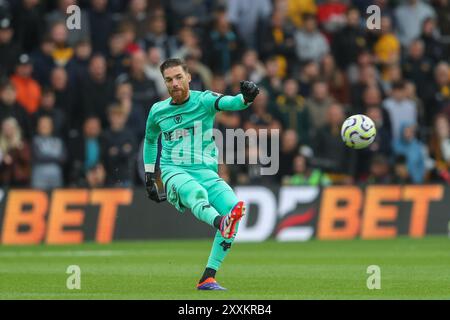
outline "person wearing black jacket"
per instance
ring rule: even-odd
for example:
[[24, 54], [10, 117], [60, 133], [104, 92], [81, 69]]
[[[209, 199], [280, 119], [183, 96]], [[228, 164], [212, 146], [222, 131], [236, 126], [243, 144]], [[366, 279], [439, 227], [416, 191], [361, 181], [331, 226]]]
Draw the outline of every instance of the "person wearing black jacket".
[[68, 148], [69, 158], [68, 164], [66, 168], [66, 178], [70, 186], [85, 186], [87, 183], [88, 173], [101, 163], [101, 123], [99, 118], [94, 115], [88, 115], [84, 121], [82, 131], [80, 134], [76, 133], [72, 136], [70, 136], [67, 144]]
[[27, 112], [24, 107], [17, 103], [16, 98], [16, 91], [13, 84], [10, 82], [6, 82], [0, 86], [0, 123], [5, 119], [11, 117], [15, 118], [19, 125], [22, 132], [22, 136], [29, 141], [31, 137], [32, 131], [31, 126], [31, 122]]
[[106, 181], [106, 186], [119, 187], [128, 187], [133, 185], [133, 181], [135, 174], [134, 170], [135, 168], [137, 149], [137, 143], [134, 134], [128, 129], [125, 126], [127, 119], [126, 113], [120, 105], [114, 104], [108, 108], [108, 116], [110, 123], [110, 128], [106, 130], [102, 136], [101, 150], [101, 156], [104, 167], [107, 174]]
[[358, 53], [367, 48], [367, 43], [364, 31], [359, 26], [360, 18], [360, 14], [357, 8], [352, 7], [347, 10], [347, 25], [344, 27], [334, 35], [331, 46], [333, 54], [339, 67], [344, 70], [353, 62], [357, 61]]
[[84, 115], [95, 114], [101, 119], [103, 129], [107, 127], [107, 109], [108, 105], [112, 100], [114, 96], [114, 83], [107, 75], [106, 61], [104, 57], [100, 55], [94, 55], [90, 60], [88, 72], [88, 76], [82, 84], [80, 97], [81, 99], [81, 104]]
[[0, 17], [0, 80], [7, 78], [13, 70], [16, 61], [21, 51], [19, 45], [13, 41], [14, 30], [11, 25], [11, 20], [7, 17]]
[[108, 41], [109, 37], [113, 30], [114, 22], [111, 13], [107, 10], [108, 1], [102, 0], [92, 0], [91, 3], [92, 8], [88, 11], [88, 16], [90, 27], [90, 39], [92, 43], [93, 52], [98, 53], [105, 55], [108, 53]]

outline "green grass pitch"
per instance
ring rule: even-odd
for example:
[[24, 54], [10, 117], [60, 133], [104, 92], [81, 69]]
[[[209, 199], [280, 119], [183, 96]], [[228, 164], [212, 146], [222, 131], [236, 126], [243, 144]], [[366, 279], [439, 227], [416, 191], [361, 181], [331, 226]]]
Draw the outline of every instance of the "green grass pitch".
[[[195, 286], [204, 268], [211, 244], [211, 240], [186, 241], [120, 242], [107, 245], [100, 245], [91, 243], [74, 246], [0, 246], [0, 299], [177, 299], [181, 300], [200, 299], [450, 299], [450, 239], [443, 237], [430, 237], [422, 239], [400, 238], [392, 240], [318, 241], [282, 243], [274, 241], [259, 243], [235, 243], [229, 255], [217, 276], [218, 282], [229, 290], [225, 292], [197, 292]], [[69, 276], [66, 272], [68, 265], [78, 265], [81, 269], [81, 290], [70, 290], [66, 288], [66, 281]], [[366, 285], [368, 265], [378, 265], [381, 269], [381, 290], [369, 290]]]

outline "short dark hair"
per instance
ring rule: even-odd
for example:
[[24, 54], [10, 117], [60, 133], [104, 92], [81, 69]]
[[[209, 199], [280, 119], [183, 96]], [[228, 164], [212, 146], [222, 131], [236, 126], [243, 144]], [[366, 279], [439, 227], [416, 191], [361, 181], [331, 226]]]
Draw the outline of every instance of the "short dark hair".
[[406, 85], [405, 81], [401, 80], [397, 80], [399, 81], [395, 81], [392, 86], [392, 90], [403, 90], [405, 87], [405, 83]]
[[176, 58], [170, 58], [166, 60], [161, 64], [160, 69], [161, 74], [164, 74], [164, 72], [166, 69], [178, 66], [182, 66], [182, 67], [185, 72], [189, 72], [186, 64], [183, 60]]

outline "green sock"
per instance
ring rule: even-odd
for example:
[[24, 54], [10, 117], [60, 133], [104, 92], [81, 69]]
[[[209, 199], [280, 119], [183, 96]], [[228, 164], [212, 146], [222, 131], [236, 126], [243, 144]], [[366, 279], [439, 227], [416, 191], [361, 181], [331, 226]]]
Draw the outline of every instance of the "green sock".
[[[210, 255], [207, 263], [207, 267], [217, 270], [219, 269], [226, 256], [230, 250], [233, 242], [234, 242], [235, 236], [229, 239], [223, 238], [219, 230], [218, 232], [217, 230], [214, 240]], [[238, 226], [237, 224], [236, 229], [237, 231]]]

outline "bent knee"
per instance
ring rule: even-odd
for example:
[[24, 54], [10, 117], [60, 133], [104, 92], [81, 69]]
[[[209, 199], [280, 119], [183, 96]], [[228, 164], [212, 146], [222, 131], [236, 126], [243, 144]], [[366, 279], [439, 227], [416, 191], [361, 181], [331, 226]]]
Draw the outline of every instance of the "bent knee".
[[186, 200], [184, 201], [190, 204], [190, 205], [194, 205], [196, 202], [201, 201], [208, 201], [208, 195], [206, 191], [202, 188], [193, 188], [186, 185], [187, 186], [183, 186], [181, 191], [182, 195], [182, 197]]

